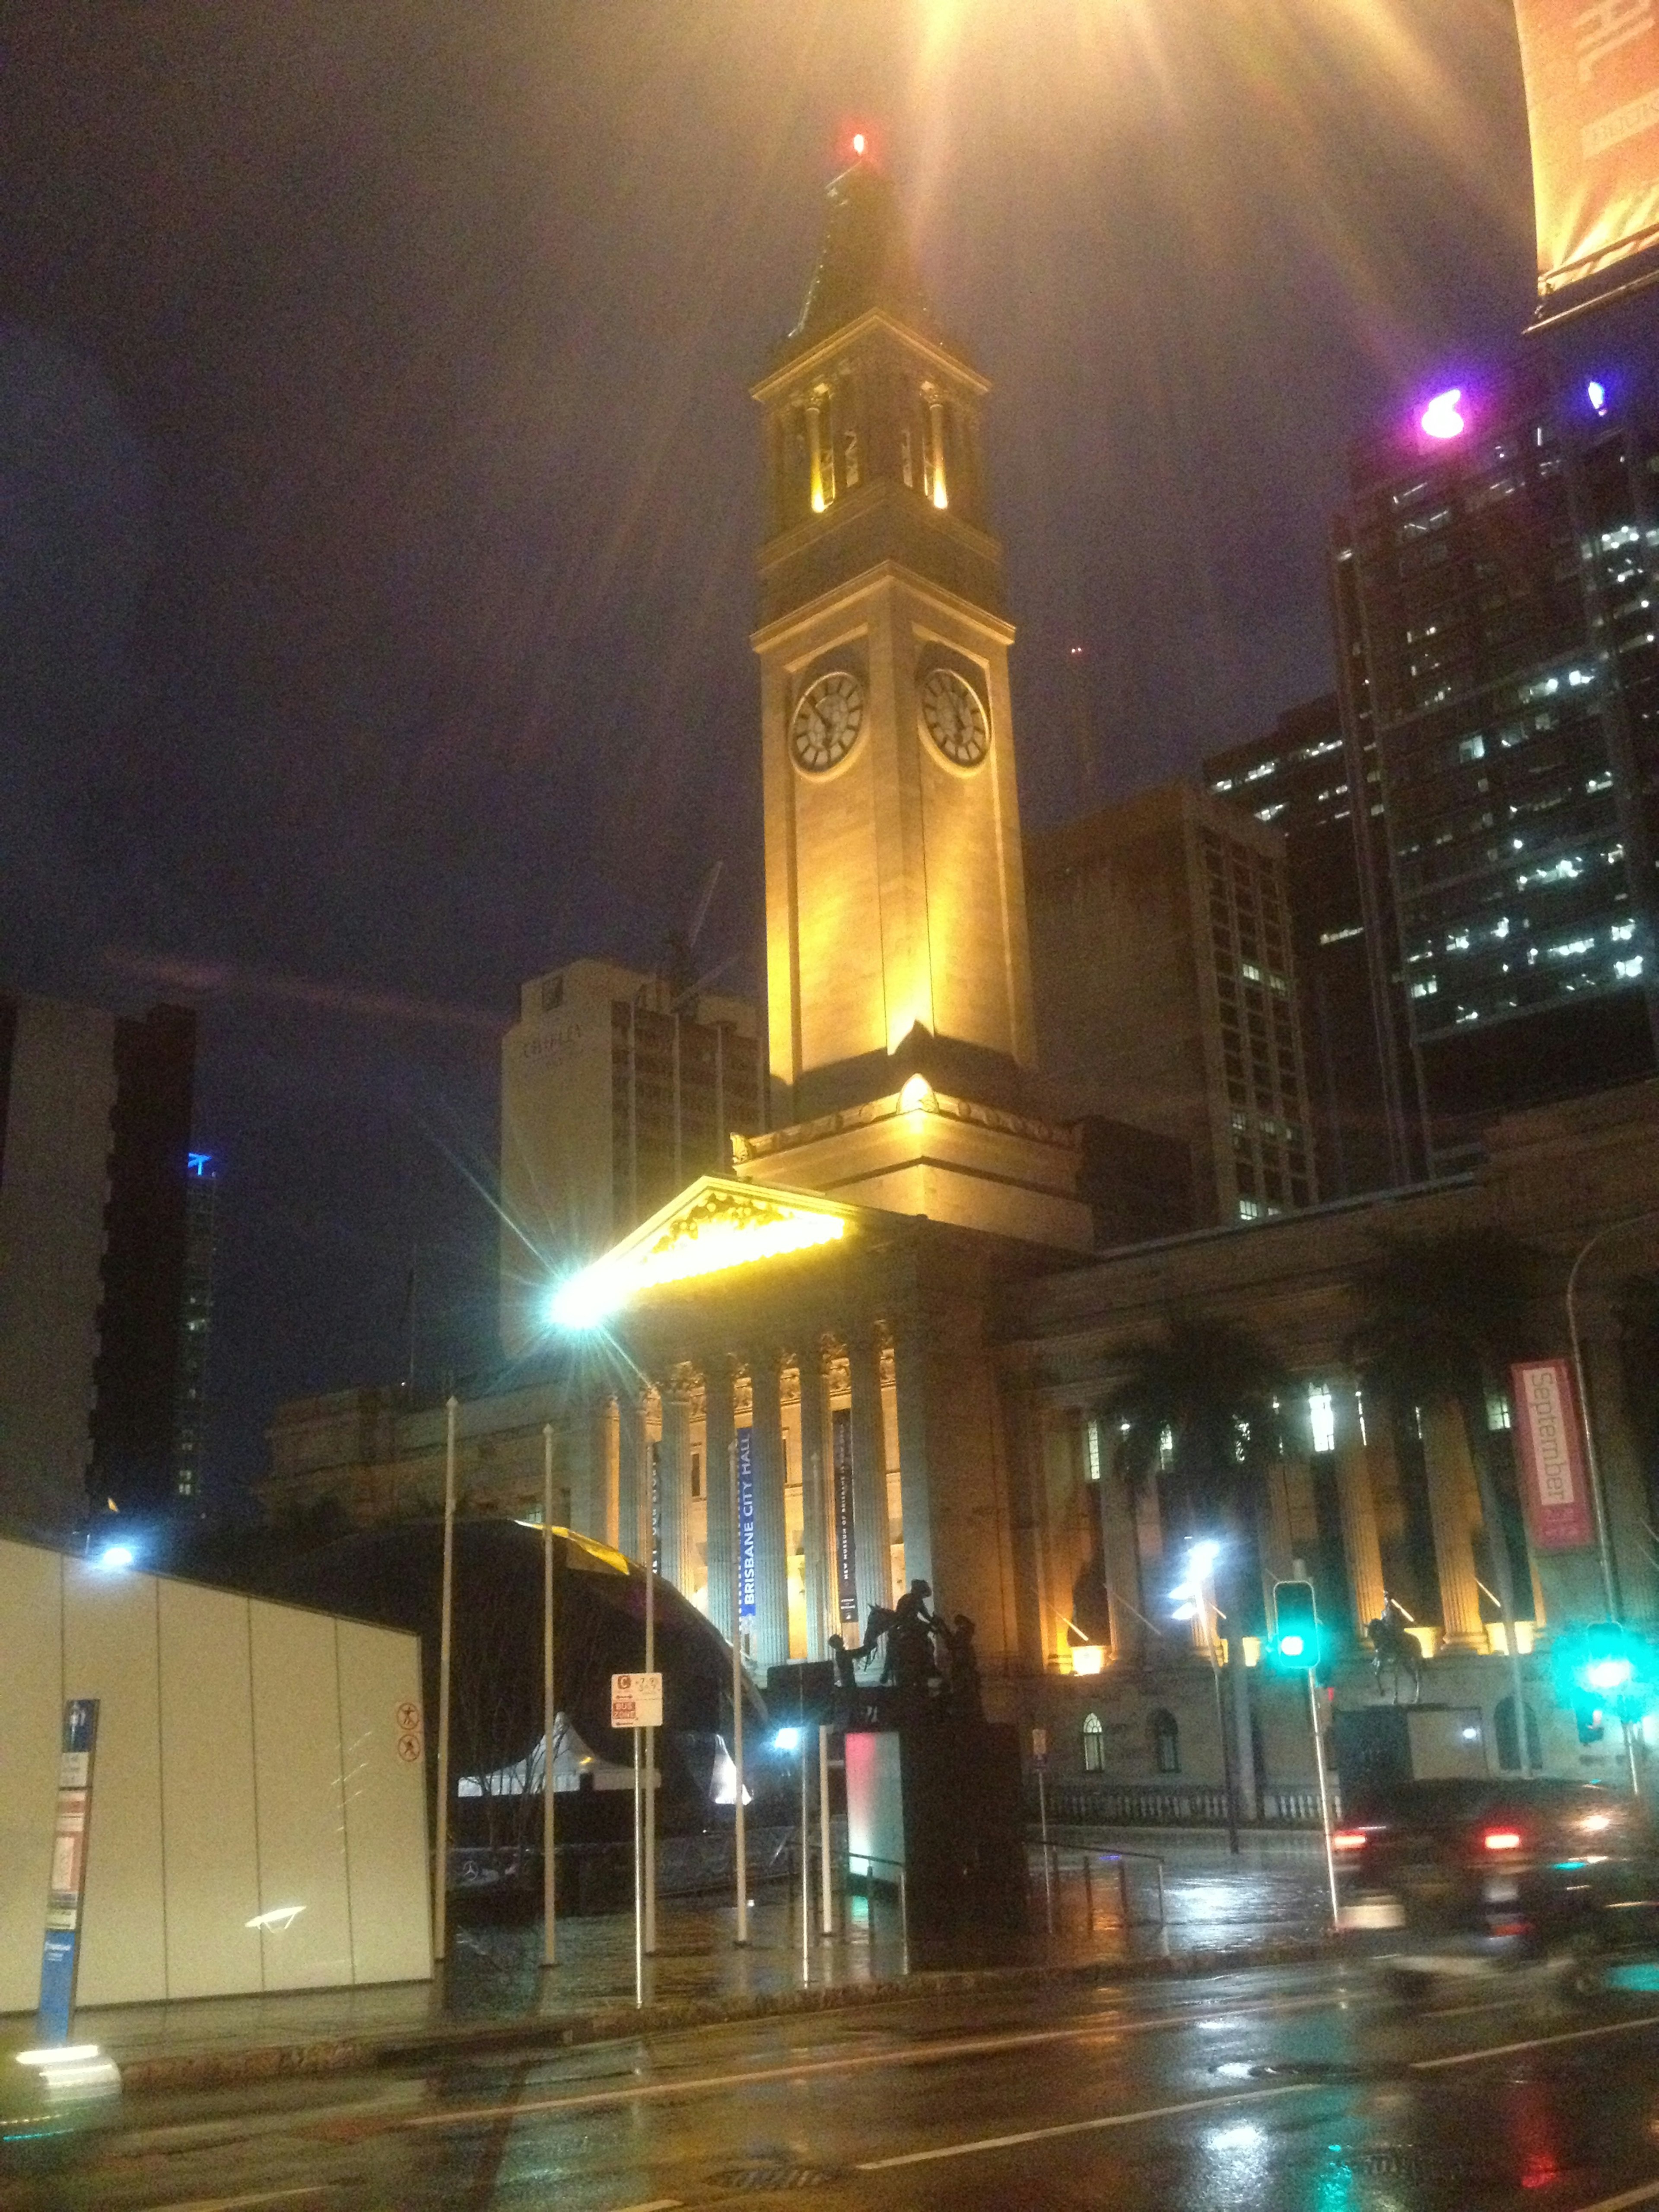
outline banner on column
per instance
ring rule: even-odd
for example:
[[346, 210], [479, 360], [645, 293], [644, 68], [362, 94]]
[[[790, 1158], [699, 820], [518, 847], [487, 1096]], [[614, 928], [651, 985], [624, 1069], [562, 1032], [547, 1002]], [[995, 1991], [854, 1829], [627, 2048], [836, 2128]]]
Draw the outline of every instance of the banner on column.
[[1542, 1552], [1583, 1548], [1595, 1541], [1592, 1514], [1581, 1447], [1578, 1417], [1571, 1371], [1565, 1359], [1516, 1363], [1512, 1369], [1524, 1515], [1533, 1547]]
[[67, 2044], [72, 2026], [84, 1890], [93, 1772], [99, 1710], [97, 1699], [70, 1699], [64, 1706], [56, 1818], [42, 1960], [38, 2033], [42, 2045]]
[[738, 1533], [739, 1618], [744, 1623], [754, 1620], [757, 1613], [756, 1495], [753, 1431], [751, 1427], [739, 1427], [736, 1432], [738, 1476]]
[[1538, 250], [1538, 288], [1546, 301], [1564, 289], [1600, 275], [1659, 243], [1659, 0], [1516, 0], [1531, 143]]
[[833, 1498], [839, 1618], [842, 1623], [856, 1625], [859, 1620], [859, 1602], [857, 1595], [851, 1411], [845, 1407], [835, 1409], [831, 1415]]

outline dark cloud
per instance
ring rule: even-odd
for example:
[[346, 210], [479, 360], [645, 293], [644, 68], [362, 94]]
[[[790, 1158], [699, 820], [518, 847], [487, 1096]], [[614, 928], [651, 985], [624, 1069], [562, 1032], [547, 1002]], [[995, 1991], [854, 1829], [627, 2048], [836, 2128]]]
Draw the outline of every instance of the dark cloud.
[[[1023, 792], [1036, 818], [1181, 769], [1329, 681], [1321, 549], [1348, 434], [1443, 354], [1506, 338], [1529, 304], [1525, 142], [1509, 7], [1480, 0], [48, 0], [9, 10], [0, 88], [0, 485], [3, 922], [14, 972], [36, 988], [142, 996], [131, 957], [206, 969], [200, 1137], [222, 1153], [228, 1260], [215, 1350], [221, 1466], [246, 1477], [277, 1396], [398, 1372], [408, 1247], [422, 1245], [427, 1371], [488, 1359], [494, 1224], [477, 1191], [494, 1151], [495, 1052], [489, 1034], [420, 1019], [420, 1006], [509, 1015], [520, 979], [585, 949], [647, 960], [718, 856], [728, 864], [706, 939], [754, 980], [759, 928], [759, 805], [749, 629], [759, 469], [747, 386], [800, 303], [839, 130], [867, 116], [904, 193], [939, 313], [998, 381], [993, 461], [1016, 616]], [[1087, 642], [1096, 761], [1079, 763], [1059, 687], [1066, 646]]]

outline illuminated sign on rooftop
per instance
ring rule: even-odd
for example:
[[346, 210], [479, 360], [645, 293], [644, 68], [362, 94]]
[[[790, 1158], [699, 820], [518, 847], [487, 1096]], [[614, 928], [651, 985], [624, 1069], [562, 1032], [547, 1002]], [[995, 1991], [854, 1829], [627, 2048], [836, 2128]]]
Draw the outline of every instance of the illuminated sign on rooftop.
[[1468, 427], [1462, 387], [1452, 387], [1434, 396], [1422, 410], [1418, 418], [1419, 428], [1424, 435], [1438, 442], [1450, 441], [1463, 434]]

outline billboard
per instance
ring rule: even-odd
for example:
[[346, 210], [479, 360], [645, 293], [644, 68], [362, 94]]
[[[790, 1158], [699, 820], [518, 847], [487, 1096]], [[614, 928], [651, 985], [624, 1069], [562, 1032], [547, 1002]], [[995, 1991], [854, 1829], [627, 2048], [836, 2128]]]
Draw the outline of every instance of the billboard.
[[1659, 241], [1659, 0], [1516, 0], [1533, 160], [1540, 295], [1545, 299], [1604, 272]]
[[1577, 1413], [1570, 1370], [1565, 1359], [1519, 1362], [1511, 1370], [1523, 1509], [1529, 1538], [1536, 1551], [1557, 1551], [1589, 1547], [1595, 1539], [1581, 1444]]

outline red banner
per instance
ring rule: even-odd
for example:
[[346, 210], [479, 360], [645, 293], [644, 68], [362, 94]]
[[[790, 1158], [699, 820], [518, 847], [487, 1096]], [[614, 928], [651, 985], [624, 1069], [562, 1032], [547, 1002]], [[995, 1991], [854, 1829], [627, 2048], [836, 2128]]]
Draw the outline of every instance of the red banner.
[[1545, 297], [1613, 267], [1630, 255], [1659, 243], [1659, 0], [1516, 0], [1533, 159], [1540, 295]]
[[1511, 1369], [1523, 1509], [1529, 1537], [1535, 1551], [1557, 1551], [1589, 1547], [1595, 1540], [1581, 1443], [1581, 1435], [1571, 1372], [1565, 1359], [1518, 1363]]

